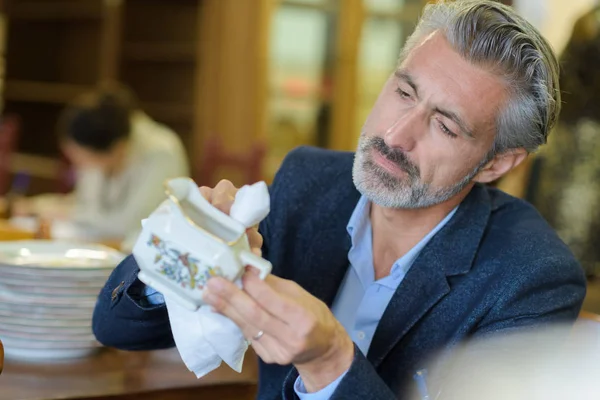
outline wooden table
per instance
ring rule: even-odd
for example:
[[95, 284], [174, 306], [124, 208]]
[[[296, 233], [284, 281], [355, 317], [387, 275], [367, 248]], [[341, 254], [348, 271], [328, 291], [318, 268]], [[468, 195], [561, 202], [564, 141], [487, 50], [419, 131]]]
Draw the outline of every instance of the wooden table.
[[[10, 223], [10, 221], [0, 217], [0, 241], [30, 240], [35, 239], [36, 235], [41, 239], [52, 239], [51, 237], [39, 237], [39, 233], [32, 232], [15, 226]], [[94, 244], [100, 244], [120, 251], [121, 247], [122, 239], [117, 238], [113, 239], [104, 239], [92, 242]], [[75, 241], [75, 238], [71, 239]]]
[[[254, 399], [258, 374], [256, 358], [251, 349], [247, 352], [242, 373], [237, 373], [224, 364], [210, 374], [198, 380], [184, 365], [176, 349], [145, 352], [125, 352], [112, 349], [103, 349], [97, 355], [75, 361], [40, 364], [27, 363], [6, 359], [0, 379], [0, 400], [82, 400], [86, 399], [103, 400], [130, 400], [137, 399], [152, 400], [231, 399], [239, 400]], [[13, 227], [6, 221], [0, 219], [0, 240], [10, 240], [31, 239], [33, 235]], [[2, 349], [0, 343], [0, 372], [2, 369]]]
[[181, 400], [202, 399], [239, 400], [254, 399], [256, 391], [257, 373], [256, 355], [250, 350], [246, 355], [242, 374], [237, 373], [224, 364], [210, 374], [198, 380], [184, 365], [175, 349], [144, 352], [125, 352], [112, 349], [105, 349], [95, 356], [71, 362], [44, 364], [31, 364], [5, 359], [4, 371], [0, 377], [0, 400], [81, 400], [85, 399], [104, 400], [140, 399], [149, 400]]
[[0, 218], [0, 241], [23, 240], [34, 239], [34, 233], [17, 228], [13, 226], [6, 220]]

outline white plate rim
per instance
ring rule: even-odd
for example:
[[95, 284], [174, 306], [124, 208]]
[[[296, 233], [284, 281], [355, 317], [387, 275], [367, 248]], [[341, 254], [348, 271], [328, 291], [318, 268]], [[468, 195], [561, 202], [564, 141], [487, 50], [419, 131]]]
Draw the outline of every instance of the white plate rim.
[[[19, 240], [17, 241], [0, 241], [0, 266], [26, 269], [71, 271], [112, 269], [122, 261], [126, 256], [125, 254], [109, 247], [104, 245], [84, 243], [70, 240]], [[24, 264], [14, 262], [15, 255], [5, 253], [20, 253], [23, 249], [27, 249], [30, 254], [38, 253], [38, 254], [62, 256], [67, 252], [73, 250], [85, 250], [106, 253], [106, 259], [101, 261], [103, 263], [87, 266], [55, 266], [57, 265], [48, 266], [33, 264]], [[27, 257], [26, 255], [21, 257]]]

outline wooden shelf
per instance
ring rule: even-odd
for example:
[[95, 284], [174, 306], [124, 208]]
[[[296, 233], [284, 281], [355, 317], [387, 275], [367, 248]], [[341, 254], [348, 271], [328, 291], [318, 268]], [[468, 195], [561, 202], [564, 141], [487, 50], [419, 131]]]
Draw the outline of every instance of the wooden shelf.
[[56, 179], [60, 171], [61, 163], [58, 158], [40, 156], [31, 154], [19, 153], [14, 153], [11, 158], [9, 168], [12, 173], [16, 173], [25, 171], [34, 177], [49, 179]]
[[35, 102], [61, 104], [70, 102], [76, 97], [85, 92], [94, 89], [90, 86], [60, 83], [42, 82], [18, 80], [7, 80], [5, 83], [4, 95], [7, 100], [16, 101]]
[[26, 1], [12, 2], [7, 8], [7, 13], [9, 18], [19, 20], [60, 20], [101, 19], [103, 16], [103, 9], [102, 2], [98, 1]]
[[194, 113], [193, 107], [191, 105], [166, 103], [150, 102], [141, 102], [141, 108], [151, 116], [158, 120], [169, 122], [192, 124]]
[[193, 43], [158, 43], [154, 42], [140, 43], [129, 42], [124, 44], [123, 49], [123, 54], [128, 60], [135, 61], [168, 62], [194, 62], [196, 57], [196, 49], [197, 45]]

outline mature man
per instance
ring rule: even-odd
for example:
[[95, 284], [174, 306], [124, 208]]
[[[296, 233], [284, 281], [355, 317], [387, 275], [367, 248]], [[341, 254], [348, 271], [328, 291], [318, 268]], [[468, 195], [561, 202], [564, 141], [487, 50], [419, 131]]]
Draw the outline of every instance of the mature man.
[[[575, 319], [586, 291], [583, 273], [571, 253], [530, 205], [483, 185], [506, 174], [545, 141], [559, 111], [558, 64], [548, 44], [532, 26], [508, 8], [489, 0], [430, 4], [402, 52], [397, 69], [388, 79], [363, 129], [356, 155], [301, 147], [288, 155], [271, 186], [272, 212], [252, 238], [274, 265], [273, 275], [262, 281], [250, 270], [244, 277], [244, 291], [218, 277], [211, 279], [205, 300], [239, 325], [261, 359], [260, 399], [389, 399], [406, 397], [412, 377], [435, 351], [449, 348], [467, 338]], [[174, 346], [165, 309], [136, 278], [138, 267], [131, 257], [116, 269], [99, 297], [93, 328], [101, 343], [126, 349], [146, 349]], [[206, 197], [226, 211], [236, 189], [225, 181], [213, 189], [202, 188]]]

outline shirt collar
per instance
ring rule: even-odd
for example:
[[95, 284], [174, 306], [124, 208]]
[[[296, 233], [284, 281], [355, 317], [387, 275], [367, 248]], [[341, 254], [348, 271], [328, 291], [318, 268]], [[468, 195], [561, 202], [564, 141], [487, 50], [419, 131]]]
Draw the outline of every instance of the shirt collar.
[[370, 226], [370, 203], [366, 197], [361, 195], [361, 196], [355, 208], [347, 225], [347, 231], [352, 239], [353, 246], [357, 236], [357, 229], [364, 228], [368, 223]]
[[[365, 280], [372, 280], [373, 275], [372, 252], [372, 242], [370, 213], [371, 203], [365, 196], [361, 196], [355, 208], [347, 225], [347, 231], [351, 239], [352, 246], [349, 253], [349, 258], [350, 262], [357, 272], [364, 287], [368, 284]], [[445, 226], [455, 214], [459, 206], [457, 206], [441, 221], [418, 243], [404, 255], [395, 262], [390, 271], [390, 275], [378, 281], [383, 285], [397, 287], [399, 283], [404, 277], [422, 250], [435, 234]], [[357, 255], [365, 255], [367, 252], [369, 262], [363, 258], [362, 262], [358, 262]]]

